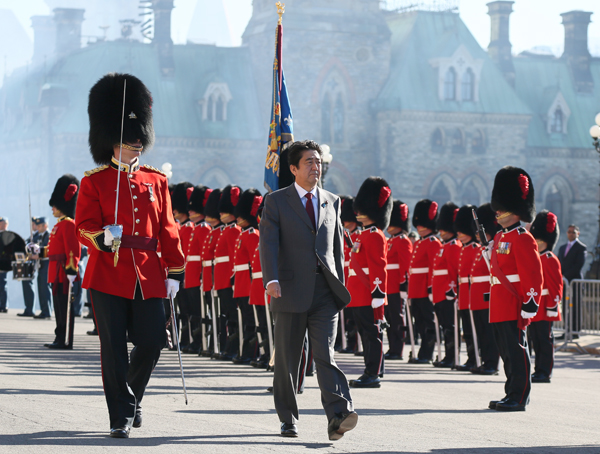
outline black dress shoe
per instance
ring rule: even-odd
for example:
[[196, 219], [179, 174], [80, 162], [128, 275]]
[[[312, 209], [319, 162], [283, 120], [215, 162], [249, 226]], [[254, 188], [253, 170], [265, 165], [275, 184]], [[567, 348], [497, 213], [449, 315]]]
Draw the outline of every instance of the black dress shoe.
[[335, 441], [340, 439], [343, 437], [344, 433], [354, 429], [357, 423], [358, 417], [357, 412], [351, 411], [353, 412], [342, 413], [344, 414], [338, 414], [329, 421], [328, 428], [328, 432], [329, 440]]
[[22, 317], [34, 317], [34, 314], [32, 313], [24, 312], [22, 313], [18, 313], [17, 316]]
[[96, 329], [88, 331], [87, 330], [87, 335], [96, 336], [98, 335], [98, 333]]
[[504, 411], [508, 412], [519, 411], [525, 411], [526, 409], [526, 405], [522, 404], [520, 404], [514, 400], [512, 399], [507, 399], [505, 400], [497, 403], [495, 409], [498, 411]]
[[[476, 373], [482, 375], [498, 375], [498, 369], [496, 368], [486, 368], [485, 366], [481, 366]], [[470, 372], [474, 373], [473, 371]]]
[[423, 358], [424, 359], [416, 358], [410, 358], [408, 361], [408, 363], [413, 364], [429, 364], [431, 360]]
[[72, 345], [68, 345], [56, 343], [55, 343], [47, 345], [47, 347], [50, 349], [65, 350], [71, 350], [73, 349]]
[[232, 359], [233, 364], [242, 365], [247, 365], [251, 363], [251, 358], [243, 357], [237, 357]]
[[355, 349], [348, 347], [344, 349], [342, 349], [338, 352], [340, 353], [345, 354], [353, 354]]
[[0, 309], [0, 313], [7, 313], [8, 311], [8, 309], [4, 308], [5, 309]]
[[550, 383], [551, 381], [549, 376], [544, 373], [534, 373], [531, 378], [532, 378], [532, 383]]
[[208, 350], [202, 350], [199, 354], [199, 356], [206, 357], [210, 357], [212, 356], [212, 352]]
[[381, 382], [379, 376], [373, 376], [366, 374], [364, 374], [357, 379], [349, 381], [349, 386], [357, 388], [380, 388]]
[[139, 411], [136, 410], [136, 413], [134, 417], [133, 424], [132, 424], [134, 428], [140, 428], [142, 425], [142, 415], [141, 410]]
[[364, 357], [364, 351], [358, 351], [354, 352], [354, 354], [355, 356]]
[[468, 362], [466, 364], [454, 366], [454, 368], [453, 369], [457, 371], [463, 371], [468, 372], [476, 365]]
[[33, 316], [34, 319], [48, 319], [52, 316], [49, 315], [46, 315], [42, 313]]
[[44, 344], [44, 347], [51, 348], [53, 348], [50, 346], [54, 346], [59, 345], [56, 341], [51, 342], [53, 343], [48, 343]]
[[403, 358], [401, 355], [394, 353], [386, 353], [385, 357], [383, 357], [387, 360], [403, 360]]
[[129, 438], [130, 429], [127, 425], [122, 427], [115, 428], [111, 428], [110, 435], [113, 438]]
[[504, 397], [503, 399], [496, 401], [490, 401], [488, 407], [488, 408], [492, 410], [496, 410], [496, 405], [499, 403], [506, 401], [508, 398], [509, 397]]
[[281, 435], [285, 437], [298, 437], [298, 430], [296, 425], [295, 424], [287, 423], [281, 423]]
[[445, 359], [441, 361], [435, 361], [432, 363], [434, 367], [445, 368], [452, 368], [454, 365], [454, 361]]

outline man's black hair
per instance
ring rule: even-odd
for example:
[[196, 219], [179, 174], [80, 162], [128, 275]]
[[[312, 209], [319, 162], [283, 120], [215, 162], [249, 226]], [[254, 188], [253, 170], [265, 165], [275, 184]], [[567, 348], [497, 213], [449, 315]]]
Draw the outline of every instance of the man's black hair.
[[310, 140], [306, 140], [304, 141], [298, 141], [293, 143], [288, 147], [287, 152], [287, 156], [288, 164], [293, 166], [298, 167], [304, 151], [309, 150], [316, 150], [321, 158], [323, 154], [319, 145], [319, 144], [314, 141]]

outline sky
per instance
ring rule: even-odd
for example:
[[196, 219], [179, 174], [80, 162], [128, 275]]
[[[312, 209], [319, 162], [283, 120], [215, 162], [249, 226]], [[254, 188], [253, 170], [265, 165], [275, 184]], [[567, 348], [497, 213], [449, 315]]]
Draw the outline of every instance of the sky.
[[[564, 35], [560, 13], [577, 9], [594, 12], [589, 29], [590, 42], [590, 51], [594, 54], [600, 56], [600, 0], [515, 0], [511, 22], [510, 35], [514, 53], [542, 45], [551, 47], [555, 53], [561, 52]], [[175, 9], [173, 13], [173, 38], [176, 43], [186, 43], [191, 23], [198, 2], [209, 8], [214, 8], [214, 3], [222, 1], [224, 6], [232, 45], [240, 45], [241, 36], [252, 12], [252, 0], [175, 0]], [[33, 15], [51, 13], [48, 4], [66, 6], [85, 4], [86, 0], [0, 0], [0, 8], [12, 9], [28, 34], [33, 37], [29, 18]], [[460, 0], [460, 15], [482, 47], [487, 48], [489, 41], [489, 32], [490, 24], [486, 4], [490, 0]]]

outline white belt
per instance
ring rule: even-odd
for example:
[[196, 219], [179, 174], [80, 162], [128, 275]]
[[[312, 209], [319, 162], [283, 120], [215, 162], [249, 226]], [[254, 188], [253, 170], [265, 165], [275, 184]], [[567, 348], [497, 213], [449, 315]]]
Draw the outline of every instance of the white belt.
[[198, 261], [198, 262], [201, 261], [201, 256], [197, 255], [189, 255], [186, 260], [187, 262]]
[[411, 268], [410, 270], [410, 274], [424, 274], [429, 272], [429, 268], [427, 267], [423, 268]]
[[541, 296], [549, 295], [549, 289], [542, 289]]
[[229, 262], [230, 260], [229, 256], [220, 256], [222, 257], [217, 257], [214, 259], [214, 263], [216, 264], [225, 262]]
[[234, 271], [242, 271], [250, 269], [248, 264], [243, 264], [241, 265], [235, 265], [234, 267]]
[[386, 267], [387, 270], [392, 270], [399, 269], [400, 265], [398, 264], [388, 264]]
[[162, 256], [161, 252], [157, 252], [158, 257], [161, 257]]
[[490, 276], [486, 275], [482, 276], [472, 276], [471, 279], [471, 283], [477, 283], [490, 282]]
[[[516, 275], [507, 275], [506, 277], [509, 282], [520, 282], [520, 278], [518, 274], [514, 274]], [[490, 280], [492, 285], [501, 284], [500, 280], [496, 277], [495, 276], [491, 276], [491, 280]]]
[[440, 270], [433, 270], [433, 276], [449, 275], [448, 274], [448, 270], [446, 269], [442, 269]]
[[254, 272], [256, 273], [252, 273], [252, 276], [251, 274], [252, 279], [261, 279], [263, 277], [262, 272]]
[[211, 266], [212, 266], [212, 260], [206, 260], [202, 262], [202, 265], [206, 267]]
[[[349, 276], [356, 276], [356, 272], [352, 269], [350, 269], [349, 272]], [[362, 268], [362, 271], [366, 274], [368, 275], [369, 273], [369, 269], [367, 268]]]
[[459, 281], [460, 284], [469, 283], [469, 277], [461, 277], [460, 276]]
[[344, 263], [344, 267], [348, 267], [350, 263], [349, 261], [345, 261]]

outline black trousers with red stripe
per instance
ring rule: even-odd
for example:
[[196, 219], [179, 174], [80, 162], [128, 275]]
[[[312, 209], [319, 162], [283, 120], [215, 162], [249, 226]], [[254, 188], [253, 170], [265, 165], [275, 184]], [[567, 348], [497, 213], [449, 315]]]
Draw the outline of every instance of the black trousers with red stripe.
[[535, 373], [541, 373], [551, 377], [553, 368], [554, 356], [554, 337], [552, 327], [552, 322], [548, 321], [537, 321], [530, 324], [528, 328], [528, 336], [533, 348], [535, 355], [534, 369]]
[[56, 323], [54, 343], [65, 345], [63, 344], [73, 345], [73, 336], [75, 317], [75, 312], [73, 306], [71, 304], [69, 326], [69, 340], [66, 339], [66, 332], [68, 300], [70, 296], [66, 293], [68, 290], [68, 282], [63, 284], [52, 284], [53, 288], [53, 302], [55, 311], [55, 319]]
[[389, 344], [389, 352], [392, 354], [396, 354], [402, 357], [406, 333], [404, 300], [400, 295], [400, 293], [394, 293], [392, 294], [388, 294], [388, 304], [385, 308], [385, 316], [390, 325], [387, 329], [388, 340]]
[[507, 379], [505, 385], [505, 393], [507, 397], [521, 404], [528, 404], [531, 387], [531, 365], [529, 351], [525, 331], [518, 328], [516, 319], [515, 321], [508, 321], [492, 323], [495, 337], [500, 355], [504, 363], [504, 368]]
[[[92, 303], [100, 341], [103, 386], [108, 407], [111, 429], [126, 426], [131, 427], [136, 411], [140, 412], [140, 404], [152, 372], [160, 356], [161, 349], [166, 345], [166, 324], [163, 299], [159, 298], [142, 299], [139, 284], [133, 300], [108, 294], [92, 289]], [[127, 341], [128, 335], [134, 346], [129, 355]]]
[[370, 306], [353, 307], [353, 316], [359, 332], [363, 346], [365, 367], [364, 373], [373, 376], [383, 376], [384, 370], [383, 333], [378, 325], [375, 321], [373, 308]]

